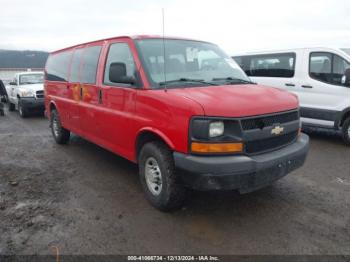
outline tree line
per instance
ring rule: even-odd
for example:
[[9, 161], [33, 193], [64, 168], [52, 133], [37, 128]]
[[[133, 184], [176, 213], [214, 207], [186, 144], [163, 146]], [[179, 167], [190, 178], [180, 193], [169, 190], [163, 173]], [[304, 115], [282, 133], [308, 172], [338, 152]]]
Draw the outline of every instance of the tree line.
[[44, 68], [49, 53], [48, 52], [38, 51], [26, 51], [4, 50], [0, 50], [0, 68]]

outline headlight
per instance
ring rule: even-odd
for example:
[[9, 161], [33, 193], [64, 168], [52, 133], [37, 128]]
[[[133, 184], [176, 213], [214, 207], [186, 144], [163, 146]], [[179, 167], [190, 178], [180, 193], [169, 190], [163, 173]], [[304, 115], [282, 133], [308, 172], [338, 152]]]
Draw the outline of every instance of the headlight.
[[239, 120], [235, 119], [223, 119], [200, 117], [194, 117], [191, 121], [190, 125], [189, 140], [189, 151], [193, 153], [204, 154], [224, 154], [239, 153], [243, 151], [244, 147], [242, 136], [243, 136]]
[[222, 121], [217, 121], [215, 122], [211, 122], [209, 125], [209, 137], [211, 137], [211, 138], [220, 136], [224, 134], [224, 122]]
[[20, 93], [21, 97], [34, 97], [34, 92], [31, 90], [22, 90]]

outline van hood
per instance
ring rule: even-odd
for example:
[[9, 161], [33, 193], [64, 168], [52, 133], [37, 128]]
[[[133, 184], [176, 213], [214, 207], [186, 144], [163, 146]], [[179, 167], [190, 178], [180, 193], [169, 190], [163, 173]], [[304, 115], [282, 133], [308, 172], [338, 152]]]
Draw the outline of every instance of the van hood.
[[237, 117], [252, 116], [272, 113], [286, 111], [298, 108], [299, 104], [297, 97], [289, 92], [275, 88], [251, 84], [253, 85], [235, 85], [213, 86], [204, 87], [169, 89], [168, 92], [174, 93], [192, 100], [200, 104], [202, 107], [206, 116], [231, 117]]
[[24, 90], [32, 90], [34, 92], [38, 91], [42, 91], [44, 88], [43, 84], [41, 83], [39, 84], [33, 84], [21, 85], [20, 88]]

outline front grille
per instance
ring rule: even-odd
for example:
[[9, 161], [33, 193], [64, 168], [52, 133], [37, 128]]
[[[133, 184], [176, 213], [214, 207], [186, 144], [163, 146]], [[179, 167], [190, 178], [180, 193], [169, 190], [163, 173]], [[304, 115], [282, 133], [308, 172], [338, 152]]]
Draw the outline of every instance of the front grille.
[[243, 130], [261, 129], [265, 127], [272, 126], [275, 124], [281, 124], [297, 120], [299, 119], [299, 115], [298, 111], [292, 111], [294, 112], [290, 112], [278, 114], [275, 115], [250, 118], [245, 119], [241, 120], [241, 122]]
[[258, 153], [287, 145], [295, 141], [298, 135], [298, 131], [295, 131], [290, 133], [270, 138], [269, 138], [247, 142], [245, 145], [245, 149], [246, 153], [251, 154]]
[[39, 98], [44, 98], [44, 91], [42, 90], [38, 91], [36, 91], [36, 97]]

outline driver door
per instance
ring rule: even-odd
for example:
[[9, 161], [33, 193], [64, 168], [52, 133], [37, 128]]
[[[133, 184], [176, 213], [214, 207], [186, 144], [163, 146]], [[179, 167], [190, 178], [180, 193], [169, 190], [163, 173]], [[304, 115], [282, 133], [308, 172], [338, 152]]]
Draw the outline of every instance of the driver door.
[[122, 63], [126, 65], [126, 72], [127, 76], [135, 76], [135, 72], [136, 68], [133, 55], [129, 43], [127, 41], [113, 41], [108, 44], [106, 59], [104, 66], [102, 83], [101, 87], [99, 103], [103, 110], [99, 111], [98, 124], [100, 128], [100, 135], [103, 142], [107, 147], [120, 154], [131, 158], [130, 152], [133, 145], [133, 136], [130, 135], [134, 127], [134, 120], [135, 104], [137, 92], [135, 84], [128, 84], [113, 82], [110, 78], [110, 72], [111, 64], [116, 63]]
[[305, 55], [309, 56], [308, 63], [304, 64], [308, 67], [303, 70], [306, 75], [300, 86], [300, 91], [301, 95], [299, 96], [301, 104], [304, 107], [334, 111], [338, 111], [341, 106], [349, 96], [350, 90], [341, 83], [346, 69], [350, 68], [350, 63], [338, 55], [327, 52], [309, 52]]

